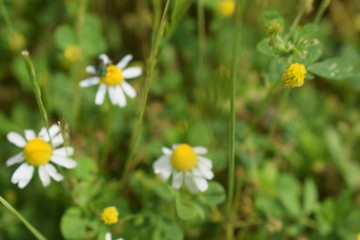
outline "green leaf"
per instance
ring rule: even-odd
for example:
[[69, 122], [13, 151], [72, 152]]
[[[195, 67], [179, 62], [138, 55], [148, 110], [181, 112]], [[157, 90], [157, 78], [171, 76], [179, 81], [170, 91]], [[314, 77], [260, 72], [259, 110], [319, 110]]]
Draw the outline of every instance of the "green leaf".
[[291, 175], [285, 174], [279, 178], [278, 187], [278, 196], [281, 203], [284, 207], [289, 213], [291, 215], [294, 217], [298, 218], [301, 212], [300, 208], [299, 189], [297, 180]]
[[56, 29], [55, 34], [55, 42], [59, 48], [64, 49], [68, 46], [71, 45], [75, 44], [75, 37], [74, 30], [68, 25], [61, 25]]
[[318, 201], [318, 195], [317, 188], [315, 182], [311, 179], [306, 179], [304, 186], [303, 196], [304, 194], [303, 203], [304, 204], [303, 209], [304, 213], [308, 215], [309, 214], [313, 212], [316, 209]]
[[268, 38], [266, 38], [262, 40], [258, 43], [256, 47], [258, 51], [266, 55], [272, 56], [275, 57], [277, 56], [276, 52], [270, 47], [270, 39]]
[[78, 178], [80, 180], [88, 180], [93, 178], [96, 177], [95, 174], [97, 170], [97, 167], [93, 159], [85, 157], [81, 158], [80, 157], [77, 161], [77, 166], [73, 171], [77, 179]]
[[203, 202], [208, 205], [217, 205], [221, 203], [225, 200], [226, 196], [225, 190], [223, 186], [219, 183], [214, 181], [210, 181], [212, 182], [209, 182], [209, 187], [207, 191], [203, 193], [200, 197], [202, 202]]
[[332, 58], [324, 61], [313, 64], [308, 67], [308, 70], [312, 73], [319, 76], [330, 79], [335, 79], [333, 80], [348, 78], [354, 75], [354, 68], [346, 59], [340, 58]]
[[178, 197], [177, 197], [175, 202], [176, 208], [177, 213], [179, 217], [183, 220], [188, 220], [195, 219], [199, 214], [198, 209], [195, 203], [189, 201], [185, 201], [187, 202], [181, 200], [180, 196]]
[[81, 210], [75, 207], [70, 207], [65, 213], [62, 217], [60, 227], [61, 231], [63, 235], [66, 239], [86, 239], [86, 223], [84, 218], [82, 217]]
[[[184, 238], [184, 235], [182, 230], [179, 226], [179, 225], [167, 219], [163, 218], [161, 218], [160, 223], [160, 227], [165, 238], [165, 239], [172, 240], [180, 240]], [[163, 237], [162, 239], [164, 239]]]

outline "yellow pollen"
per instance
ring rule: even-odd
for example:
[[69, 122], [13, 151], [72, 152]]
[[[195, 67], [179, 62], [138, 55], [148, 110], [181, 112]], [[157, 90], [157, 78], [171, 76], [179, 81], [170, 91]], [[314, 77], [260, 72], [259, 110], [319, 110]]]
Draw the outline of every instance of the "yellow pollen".
[[101, 77], [101, 81], [110, 86], [112, 86], [120, 84], [124, 79], [122, 72], [123, 71], [116, 66], [114, 65], [110, 65], [106, 67], [106, 75]]
[[285, 88], [301, 87], [303, 84], [304, 83], [305, 75], [308, 72], [303, 64], [295, 63], [291, 65], [283, 72], [282, 79], [283, 80], [285, 84]]
[[101, 217], [102, 221], [106, 224], [113, 224], [118, 222], [118, 218], [119, 214], [117, 210], [114, 206], [112, 206], [104, 209], [101, 215]]
[[34, 166], [38, 166], [43, 165], [49, 162], [52, 154], [53, 149], [50, 144], [43, 140], [39, 138], [35, 138], [27, 142], [26, 146], [24, 148], [23, 152], [26, 162]]
[[197, 162], [197, 157], [192, 147], [187, 144], [179, 144], [173, 152], [171, 158], [171, 163], [172, 167], [179, 171], [186, 171], [190, 170], [194, 168]]
[[226, 18], [231, 16], [233, 13], [235, 9], [235, 4], [234, 0], [222, 0], [219, 4], [218, 6], [218, 10], [221, 16]]

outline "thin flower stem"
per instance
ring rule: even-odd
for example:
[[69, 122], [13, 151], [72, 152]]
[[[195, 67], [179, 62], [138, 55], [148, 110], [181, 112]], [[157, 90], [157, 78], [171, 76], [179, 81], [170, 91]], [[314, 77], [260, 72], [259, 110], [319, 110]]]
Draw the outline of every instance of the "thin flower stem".
[[305, 6], [301, 6], [301, 7], [292, 24], [290, 28], [290, 29], [294, 29], [299, 23], [301, 19], [305, 12]]
[[41, 98], [41, 91], [38, 83], [34, 66], [30, 58], [29, 53], [27, 50], [22, 50], [21, 54], [26, 65], [28, 72], [32, 85], [37, 103], [41, 114], [43, 119], [44, 124], [51, 142], [51, 136], [49, 132], [49, 126], [47, 114], [46, 110]]
[[284, 91], [282, 95], [280, 100], [278, 109], [277, 110], [270, 126], [269, 135], [269, 140], [274, 135], [276, 128], [277, 118], [282, 111], [286, 104], [289, 96], [290, 90], [291, 89], [284, 89]]
[[31, 232], [38, 240], [46, 240], [46, 238], [34, 227], [15, 209], [1, 196], [0, 197], [0, 201], [5, 207], [7, 209], [12, 213], [19, 218], [19, 220], [23, 222], [23, 223]]
[[2, 14], [5, 20], [7, 26], [11, 32], [14, 32], [14, 29], [10, 18], [7, 12], [5, 7], [4, 2], [3, 0], [0, 0], [0, 5]]
[[238, 55], [237, 57], [239, 37], [240, 17], [240, 1], [236, 1], [236, 8], [234, 18], [235, 23], [234, 23], [232, 48], [233, 50], [232, 58], [231, 79], [230, 109], [229, 122], [229, 142], [228, 165], [228, 183], [226, 209], [227, 222], [226, 227], [226, 232], [227, 240], [231, 240], [234, 239], [234, 232], [233, 219], [234, 211], [233, 213], [234, 194], [235, 186], [234, 188], [235, 174], [235, 140], [236, 108], [235, 104], [236, 94], [237, 68], [237, 64]]
[[151, 49], [150, 55], [147, 62], [147, 67], [148, 71], [147, 72], [142, 94], [140, 100], [138, 116], [131, 139], [130, 146], [130, 151], [127, 158], [126, 158], [124, 170], [120, 181], [120, 185], [123, 186], [127, 177], [129, 173], [130, 165], [130, 161], [133, 157], [137, 146], [137, 142], [139, 138], [139, 134], [141, 130], [148, 94], [153, 72], [157, 62], [157, 58], [159, 51], [161, 42], [164, 34], [165, 28], [167, 24], [167, 18], [170, 1], [171, 0], [167, 0], [159, 26], [154, 34], [154, 40]]
[[107, 126], [105, 138], [105, 142], [102, 155], [101, 160], [99, 164], [99, 169], [104, 169], [106, 164], [106, 160], [109, 154], [110, 148], [111, 143], [110, 145], [111, 134], [113, 123], [113, 115], [114, 107], [112, 104], [108, 113], [107, 121], [106, 119]]
[[318, 25], [325, 11], [329, 5], [331, 1], [332, 0], [322, 0], [321, 4], [316, 14], [315, 21], [313, 22]]

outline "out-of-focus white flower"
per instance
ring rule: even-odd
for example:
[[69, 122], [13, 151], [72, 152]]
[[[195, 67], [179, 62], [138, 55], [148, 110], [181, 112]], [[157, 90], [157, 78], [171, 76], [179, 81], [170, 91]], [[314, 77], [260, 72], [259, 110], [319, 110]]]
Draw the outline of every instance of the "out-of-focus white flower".
[[[105, 235], [105, 240], [112, 240], [112, 236], [110, 232], [107, 232]], [[117, 240], [125, 240], [122, 238], [117, 238], [119, 239], [114, 239]]]

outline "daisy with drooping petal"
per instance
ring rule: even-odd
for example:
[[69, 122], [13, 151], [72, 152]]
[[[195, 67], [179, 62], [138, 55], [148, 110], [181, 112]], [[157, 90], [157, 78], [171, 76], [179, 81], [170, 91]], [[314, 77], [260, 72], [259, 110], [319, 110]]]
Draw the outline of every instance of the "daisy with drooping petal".
[[207, 148], [198, 146], [196, 147], [192, 147], [187, 144], [180, 144], [178, 145], [173, 145], [172, 150], [168, 148], [164, 147], [162, 148], [163, 156], [156, 160], [153, 166], [155, 173], [160, 175], [163, 180], [167, 180], [172, 173], [172, 185], [175, 189], [179, 189], [184, 183], [189, 190], [189, 191], [193, 193], [198, 191], [203, 192], [207, 190], [208, 186], [207, 180], [212, 179], [214, 175], [211, 169], [212, 168], [212, 164], [211, 160], [205, 157], [200, 156], [207, 153]]
[[[107, 232], [105, 235], [105, 240], [112, 240], [112, 236], [110, 232]], [[117, 238], [119, 239], [114, 239], [117, 240], [125, 240], [122, 238]]]
[[59, 174], [53, 164], [55, 164], [67, 168], [72, 168], [76, 167], [76, 162], [72, 159], [68, 157], [72, 155], [74, 151], [72, 147], [59, 147], [64, 141], [59, 126], [55, 124], [50, 127], [48, 133], [46, 129], [42, 128], [37, 137], [33, 130], [25, 130], [25, 139], [20, 134], [13, 132], [7, 133], [7, 139], [15, 145], [24, 149], [20, 152], [6, 161], [6, 166], [11, 166], [18, 163], [22, 163], [15, 171], [11, 178], [11, 182], [18, 185], [19, 188], [24, 188], [30, 181], [32, 179], [35, 167], [38, 167], [38, 173], [41, 181], [44, 187], [49, 186], [51, 177], [58, 182], [64, 179], [60, 172]]
[[125, 68], [132, 59], [132, 55], [127, 55], [123, 58], [115, 65], [110, 61], [109, 57], [105, 54], [101, 54], [99, 58], [102, 62], [102, 64], [98, 70], [95, 66], [87, 66], [86, 69], [87, 73], [97, 75], [83, 80], [80, 83], [80, 87], [87, 87], [95, 85], [99, 85], [96, 95], [95, 100], [95, 104], [99, 105], [103, 104], [107, 90], [111, 103], [114, 105], [118, 105], [122, 107], [126, 106], [126, 101], [125, 94], [131, 98], [136, 98], [136, 92], [134, 88], [128, 83], [124, 80], [135, 78], [141, 75], [142, 71], [141, 67], [131, 67]]

